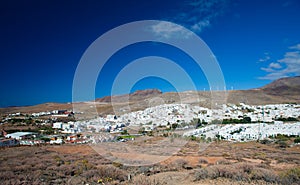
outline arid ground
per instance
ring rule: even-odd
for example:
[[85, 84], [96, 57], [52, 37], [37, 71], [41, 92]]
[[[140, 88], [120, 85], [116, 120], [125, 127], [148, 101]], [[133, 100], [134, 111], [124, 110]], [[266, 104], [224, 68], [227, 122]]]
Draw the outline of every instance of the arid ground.
[[268, 141], [239, 143], [233, 143], [221, 141], [217, 141], [210, 143], [205, 143], [197, 141], [188, 141], [178, 153], [165, 160], [155, 164], [138, 166], [127, 166], [117, 161], [111, 161], [98, 154], [93, 148], [88, 145], [63, 145], [2, 148], [0, 151], [1, 160], [0, 165], [0, 180], [2, 184], [97, 184], [143, 184], [147, 185], [172, 184], [279, 184], [300, 184], [300, 145], [293, 145], [292, 139], [287, 141], [285, 146], [277, 142]]

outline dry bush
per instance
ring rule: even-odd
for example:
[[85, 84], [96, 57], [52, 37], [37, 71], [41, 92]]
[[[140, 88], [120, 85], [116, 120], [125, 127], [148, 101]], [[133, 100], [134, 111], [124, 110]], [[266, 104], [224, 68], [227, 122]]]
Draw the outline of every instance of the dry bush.
[[289, 169], [281, 173], [280, 176], [282, 184], [286, 184], [295, 185], [293, 184], [297, 185], [300, 184], [300, 167], [295, 168]]
[[13, 178], [11, 179], [10, 179], [6, 181], [1, 181], [1, 183], [6, 184], [14, 185], [21, 184], [23, 183], [17, 178]]
[[75, 184], [73, 185], [77, 184], [80, 185], [78, 184], [83, 184], [84, 181], [85, 183], [85, 178], [80, 176], [74, 176], [68, 179], [66, 184], [68, 185], [72, 185]]
[[145, 175], [149, 174], [149, 176], [151, 171], [149, 166], [142, 166], [138, 168], [138, 173], [143, 174], [147, 174]]
[[216, 164], [223, 165], [228, 165], [233, 163], [228, 160], [224, 159], [219, 159], [221, 160], [217, 160], [216, 163]]
[[100, 176], [103, 177], [109, 177], [113, 179], [114, 180], [125, 181], [127, 178], [127, 173], [123, 170], [117, 168], [113, 166], [99, 166], [97, 169]]
[[215, 179], [221, 177], [239, 181], [240, 181], [263, 180], [267, 182], [278, 182], [278, 177], [275, 173], [274, 171], [245, 163], [236, 163], [238, 164], [226, 165], [215, 165], [211, 166], [201, 169], [197, 170], [194, 175], [195, 179], [195, 180], [208, 179]]
[[48, 151], [46, 147], [20, 147], [16, 148], [10, 148], [0, 151], [1, 160], [0, 163], [0, 184], [67, 184], [71, 182], [76, 182], [70, 184], [87, 183], [96, 184], [100, 178], [108, 184], [116, 184], [127, 179], [125, 171], [116, 168], [112, 166], [104, 166], [98, 169], [95, 166], [99, 164], [107, 164], [110, 162], [98, 154], [88, 155], [82, 155], [77, 153], [73, 154], [63, 154], [53, 151]]
[[33, 169], [31, 166], [32, 165], [17, 165], [15, 166], [13, 171], [19, 173], [27, 173], [34, 170]]
[[13, 172], [11, 171], [1, 171], [0, 174], [0, 181], [3, 182], [4, 180], [8, 180], [14, 178], [15, 178], [15, 176]]
[[36, 169], [44, 170], [49, 166], [45, 164], [47, 163], [41, 162], [37, 163], [36, 163], [34, 167]]
[[[63, 155], [53, 151], [47, 151], [46, 148], [40, 147], [20, 147], [16, 148], [9, 148], [1, 151], [0, 172], [6, 172], [4, 173], [0, 173], [0, 184], [67, 184], [67, 179], [71, 178], [75, 175], [79, 175], [84, 172], [96, 168], [85, 159], [84, 159], [82, 155], [74, 154]], [[86, 179], [83, 177], [79, 179]], [[12, 173], [13, 177], [11, 178]]]
[[99, 172], [99, 171], [95, 169], [91, 169], [93, 170], [90, 170], [83, 172], [81, 176], [85, 177], [89, 182], [96, 182], [100, 179], [102, 178], [102, 177]]
[[208, 178], [213, 179], [218, 177], [219, 175], [217, 173], [215, 168], [211, 167], [206, 167], [208, 168], [202, 168], [196, 171], [195, 170], [194, 176], [196, 181], [203, 179], [207, 179]]
[[162, 172], [170, 171], [170, 164], [156, 164], [155, 167], [157, 170], [157, 171]]
[[137, 175], [139, 176], [135, 176], [130, 183], [132, 185], [162, 185], [163, 183], [156, 179], [143, 175]]
[[255, 168], [253, 169], [252, 169], [250, 174], [249, 175], [250, 179], [255, 180], [263, 180], [267, 182], [271, 182], [276, 183], [274, 182], [279, 182], [279, 180], [278, 176], [274, 173], [275, 172], [267, 169], [261, 168]]
[[205, 158], [200, 158], [198, 162], [200, 163], [198, 164], [208, 164], [208, 160], [204, 159]]
[[70, 176], [74, 175], [74, 174], [76, 167], [72, 165], [62, 165], [56, 168], [58, 172], [58, 175], [61, 176]]
[[95, 165], [104, 165], [111, 164], [111, 161], [98, 154], [93, 154], [85, 157], [91, 162], [89, 163], [91, 163]]
[[296, 157], [294, 156], [287, 156], [281, 155], [283, 156], [277, 156], [276, 159], [279, 163], [288, 163], [299, 164], [300, 162], [300, 158], [298, 157], [300, 156], [299, 154], [296, 155], [299, 155], [299, 156]]
[[114, 161], [113, 163], [112, 161], [112, 165], [115, 167], [119, 168], [123, 167], [123, 164], [119, 162]]
[[188, 163], [186, 160], [182, 159], [177, 159], [171, 163], [171, 168], [175, 170], [179, 170], [184, 169], [187, 167]]

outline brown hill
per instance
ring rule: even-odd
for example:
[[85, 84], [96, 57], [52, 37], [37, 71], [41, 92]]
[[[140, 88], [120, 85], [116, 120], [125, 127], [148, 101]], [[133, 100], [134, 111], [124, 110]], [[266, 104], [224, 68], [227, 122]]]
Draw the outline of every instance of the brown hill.
[[19, 112], [24, 113], [33, 113], [45, 111], [60, 110], [71, 110], [72, 108], [72, 104], [70, 103], [43, 103], [45, 104], [41, 104], [30, 106], [10, 107], [4, 108], [0, 108], [0, 114], [6, 114]]
[[291, 77], [278, 79], [267, 85], [261, 88], [266, 94], [269, 94], [277, 96], [280, 95], [291, 96], [295, 95], [299, 95], [300, 89], [300, 76], [295, 76], [297, 77]]
[[[237, 104], [238, 103], [243, 102], [247, 104], [258, 105], [280, 103], [300, 103], [300, 76], [296, 77], [292, 77], [279, 79], [263, 87], [255, 89], [245, 90], [237, 90], [224, 92], [222, 91], [213, 92], [207, 91], [203, 91], [195, 92], [197, 91], [177, 92], [171, 92], [163, 93], [156, 89], [140, 90], [128, 95], [121, 95], [112, 97], [108, 96], [102, 98], [98, 98], [95, 102], [86, 102], [76, 103], [80, 109], [78, 111], [85, 112], [81, 116], [85, 118], [94, 117], [92, 113], [96, 106], [97, 113], [100, 115], [113, 114], [121, 114], [132, 111], [142, 110], [148, 107], [164, 104], [175, 103], [183, 103], [203, 106], [210, 108], [212, 104], [218, 100], [222, 100], [221, 102]], [[57, 109], [72, 109], [72, 104], [66, 104], [48, 103], [33, 106], [23, 107], [0, 108], [0, 114], [5, 114], [17, 112], [28, 113], [44, 111], [49, 111]], [[114, 105], [112, 106], [111, 99], [113, 99]]]
[[258, 105], [259, 104], [285, 103], [300, 103], [300, 76], [295, 76], [297, 77], [290, 77], [278, 79], [260, 88], [241, 91], [230, 91], [229, 94], [228, 99], [227, 101], [231, 103], [245, 102], [245, 103]]
[[130, 100], [136, 100], [134, 101], [142, 100], [146, 98], [148, 98], [161, 95], [163, 93], [160, 90], [156, 89], [148, 89], [144, 90], [138, 90], [128, 95], [109, 96], [106, 96], [102, 98], [98, 98], [97, 97], [96, 102], [104, 102], [108, 103], [112, 101], [112, 99], [116, 102], [122, 102], [129, 97]]

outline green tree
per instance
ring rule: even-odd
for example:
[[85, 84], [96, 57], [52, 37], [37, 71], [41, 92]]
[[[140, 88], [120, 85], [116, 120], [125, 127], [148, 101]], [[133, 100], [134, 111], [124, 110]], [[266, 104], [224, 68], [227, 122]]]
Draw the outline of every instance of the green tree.
[[243, 120], [244, 123], [251, 123], [251, 118], [249, 117], [244, 117]]
[[124, 130], [120, 133], [123, 135], [128, 135], [128, 131], [126, 130]]
[[171, 126], [173, 127], [171, 128], [175, 130], [178, 126], [178, 124], [176, 123], [173, 123]]
[[300, 143], [300, 137], [298, 137], [294, 139], [294, 143]]

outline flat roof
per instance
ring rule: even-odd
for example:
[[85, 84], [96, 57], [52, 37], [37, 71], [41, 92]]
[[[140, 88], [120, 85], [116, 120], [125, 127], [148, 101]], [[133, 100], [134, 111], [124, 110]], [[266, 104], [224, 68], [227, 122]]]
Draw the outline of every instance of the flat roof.
[[13, 132], [15, 133], [8, 134], [6, 135], [7, 139], [9, 137], [16, 138], [28, 135], [32, 135], [37, 133], [31, 132]]

